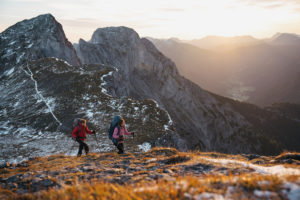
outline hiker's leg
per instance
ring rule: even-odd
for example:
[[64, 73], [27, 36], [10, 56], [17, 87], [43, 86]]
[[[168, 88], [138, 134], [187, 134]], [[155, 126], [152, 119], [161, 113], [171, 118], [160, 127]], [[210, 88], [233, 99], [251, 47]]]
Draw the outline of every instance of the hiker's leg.
[[121, 148], [120, 146], [121, 152], [122, 153], [124, 153], [124, 143], [121, 143]]
[[120, 154], [124, 153], [124, 147], [123, 143], [119, 143], [117, 147], [119, 151], [118, 153]]
[[120, 152], [119, 148], [119, 144], [120, 143], [116, 142], [114, 144], [117, 149], [118, 149], [118, 154]]
[[124, 143], [121, 143], [121, 150], [123, 154], [124, 152]]
[[79, 150], [77, 156], [81, 156], [82, 155], [82, 151], [84, 146], [82, 141], [79, 139], [75, 140], [80, 144], [79, 146]]
[[86, 152], [86, 156], [89, 152], [89, 148], [87, 144], [83, 142], [85, 151]]
[[121, 143], [118, 143], [117, 146], [116, 146], [119, 151], [117, 152], [120, 153], [121, 151], [120, 147]]
[[79, 150], [77, 156], [81, 156], [82, 155], [83, 145], [84, 144], [80, 143], [79, 148]]

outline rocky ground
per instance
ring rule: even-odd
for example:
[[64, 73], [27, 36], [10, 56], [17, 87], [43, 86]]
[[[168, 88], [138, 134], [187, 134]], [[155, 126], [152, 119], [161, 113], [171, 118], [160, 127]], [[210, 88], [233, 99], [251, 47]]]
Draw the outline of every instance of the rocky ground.
[[113, 152], [103, 153], [93, 153], [86, 156], [79, 157], [60, 155], [55, 155], [47, 157], [37, 157], [18, 164], [11, 164], [7, 163], [0, 168], [0, 180], [1, 184], [0, 199], [104, 199], [243, 199], [300, 199], [300, 153], [284, 153], [278, 156], [262, 156], [251, 154], [233, 155], [210, 152], [179, 152], [175, 149], [169, 148], [154, 148], [146, 153], [128, 153], [121, 155]]

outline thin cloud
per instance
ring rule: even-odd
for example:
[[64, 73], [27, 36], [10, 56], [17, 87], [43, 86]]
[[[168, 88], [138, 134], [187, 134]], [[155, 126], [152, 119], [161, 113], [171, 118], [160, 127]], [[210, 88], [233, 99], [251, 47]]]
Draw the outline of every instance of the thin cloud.
[[169, 12], [182, 12], [186, 10], [182, 8], [162, 8], [159, 10]]
[[96, 26], [100, 24], [100, 20], [89, 18], [85, 18], [83, 19], [59, 19], [59, 21], [63, 24], [68, 26], [79, 27], [89, 27], [94, 26], [92, 27]]
[[41, 2], [41, 0], [40, 0], [10, 0], [10, 2], [23, 3], [31, 3], [34, 2], [32, 3]]
[[284, 6], [284, 1], [280, 0], [250, 0], [246, 1], [241, 1], [243, 2], [250, 6], [257, 6], [269, 9], [276, 8]]
[[125, 20], [121, 21], [122, 20], [115, 22], [117, 21], [109, 21], [92, 18], [79, 18], [77, 19], [59, 19], [59, 20], [63, 25], [71, 27], [87, 27], [91, 28], [92, 26], [96, 31], [96, 28], [111, 26], [127, 26], [129, 27], [142, 29], [147, 28], [152, 28], [160, 25], [157, 23], [150, 22], [146, 23], [144, 21], [134, 20], [136, 21], [131, 20], [129, 21]]
[[300, 5], [300, 0], [236, 0], [237, 3], [242, 4], [249, 6], [253, 6], [262, 8], [268, 10], [273, 10], [288, 9], [290, 13], [293, 13], [299, 15], [300, 9], [299, 11]]
[[294, 12], [296, 13], [300, 13], [300, 6], [296, 8], [294, 8]]
[[269, 9], [275, 9], [283, 7], [285, 5], [282, 3], [274, 3], [276, 4], [272, 4], [263, 6], [264, 8]]
[[162, 21], [170, 21], [170, 19], [169, 18], [157, 17], [151, 17], [150, 20], [153, 21], [157, 21], [155, 22]]
[[246, 3], [248, 5], [252, 5], [261, 6], [265, 8], [271, 8], [269, 9], [281, 7], [288, 5], [299, 5], [300, 7], [300, 0], [245, 0], [237, 0], [242, 3]]

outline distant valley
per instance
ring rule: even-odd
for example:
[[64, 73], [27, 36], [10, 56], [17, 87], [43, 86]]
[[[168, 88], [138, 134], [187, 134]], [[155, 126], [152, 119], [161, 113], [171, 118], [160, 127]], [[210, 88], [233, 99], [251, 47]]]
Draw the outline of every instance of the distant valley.
[[205, 89], [230, 98], [255, 104], [261, 106], [267, 106], [276, 103], [291, 103], [300, 104], [300, 59], [298, 55], [300, 51], [300, 36], [294, 34], [282, 33], [277, 33], [271, 38], [262, 40], [256, 39], [250, 36], [228, 37], [209, 36], [198, 40], [182, 41], [176, 39], [158, 40], [160, 39], [149, 38], [156, 46], [160, 51], [175, 62], [181, 74], [199, 85]]

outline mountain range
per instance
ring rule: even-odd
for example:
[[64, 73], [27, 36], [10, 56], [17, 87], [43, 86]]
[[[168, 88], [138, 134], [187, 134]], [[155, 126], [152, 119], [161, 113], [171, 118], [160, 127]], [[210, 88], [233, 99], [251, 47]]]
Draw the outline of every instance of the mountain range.
[[[70, 134], [73, 119], [77, 117], [84, 117], [89, 121], [88, 125], [97, 131], [96, 138], [89, 137], [87, 141], [94, 151], [111, 151], [114, 147], [107, 137], [107, 129], [114, 115], [121, 115], [125, 117], [128, 129], [134, 130], [137, 134], [136, 138], [130, 139], [126, 142], [128, 151], [139, 151], [146, 150], [154, 146], [172, 146], [182, 150], [190, 150], [215, 151], [231, 153], [244, 153], [275, 154], [280, 152], [284, 149], [299, 151], [299, 139], [300, 124], [298, 116], [289, 104], [279, 105], [263, 109], [254, 105], [237, 101], [209, 92], [181, 75], [175, 63], [158, 50], [151, 41], [146, 38], [141, 38], [133, 29], [125, 27], [116, 27], [100, 28], [95, 31], [89, 41], [80, 39], [78, 44], [71, 45], [65, 35], [62, 27], [51, 14], [45, 14], [15, 24], [0, 34], [0, 86], [1, 90], [0, 105], [1, 109], [0, 122], [3, 125], [0, 130], [1, 144], [3, 148], [0, 157], [2, 162], [11, 161], [19, 161], [31, 157], [56, 153], [74, 154], [76, 150]], [[294, 109], [300, 109], [295, 104]]]
[[204, 88], [217, 94], [238, 100], [247, 102], [262, 106], [267, 106], [276, 103], [289, 103], [300, 104], [300, 68], [299, 66], [300, 62], [298, 54], [300, 47], [300, 38], [298, 35], [285, 33], [278, 33], [271, 38], [260, 40], [248, 36], [232, 37], [230, 38], [213, 36], [204, 38], [199, 40], [186, 41], [174, 40], [175, 39], [163, 40], [149, 38], [156, 46], [160, 51], [175, 62], [181, 74]]

